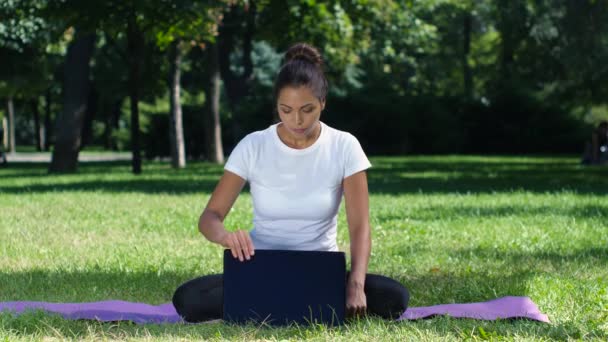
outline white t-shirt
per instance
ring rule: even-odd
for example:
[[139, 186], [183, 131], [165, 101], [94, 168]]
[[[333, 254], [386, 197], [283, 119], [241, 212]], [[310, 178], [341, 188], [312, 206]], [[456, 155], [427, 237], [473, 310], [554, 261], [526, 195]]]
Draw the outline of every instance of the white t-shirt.
[[321, 132], [319, 138], [309, 147], [302, 149], [295, 149], [288, 146], [280, 140], [277, 130], [278, 123], [271, 125], [267, 129], [250, 133], [237, 144], [225, 164], [224, 169], [234, 173], [249, 182], [253, 206], [253, 229], [250, 234], [255, 249], [277, 249], [337, 251], [337, 216], [343, 192], [342, 182], [344, 178], [372, 166], [357, 139], [349, 133], [332, 128], [321, 122]]

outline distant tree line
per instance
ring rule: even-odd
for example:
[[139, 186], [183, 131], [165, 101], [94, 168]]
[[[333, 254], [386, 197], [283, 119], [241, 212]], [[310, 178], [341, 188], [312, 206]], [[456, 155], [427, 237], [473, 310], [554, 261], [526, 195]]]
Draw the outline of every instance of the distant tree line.
[[53, 151], [49, 172], [76, 171], [79, 151], [88, 146], [133, 151], [132, 172], [142, 172], [142, 159], [169, 155], [174, 168], [185, 167], [188, 157], [222, 163], [226, 154], [246, 133], [267, 127], [274, 120], [271, 88], [285, 49], [294, 42], [305, 41], [319, 47], [326, 59], [326, 71], [330, 81], [330, 93], [322, 121], [356, 135], [370, 154], [449, 153], [511, 153], [580, 152], [591, 125], [608, 117], [608, 0], [399, 0], [220, 0], [214, 1], [148, 0], [5, 0], [0, 3], [0, 93], [4, 148], [13, 152], [16, 144], [35, 145], [38, 150]]

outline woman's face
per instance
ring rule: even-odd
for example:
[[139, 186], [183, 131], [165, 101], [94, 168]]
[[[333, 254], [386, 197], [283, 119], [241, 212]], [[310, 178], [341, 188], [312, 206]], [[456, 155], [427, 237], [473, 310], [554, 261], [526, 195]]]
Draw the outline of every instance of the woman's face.
[[300, 139], [314, 136], [317, 122], [319, 121], [320, 115], [325, 105], [325, 101], [320, 101], [314, 95], [309, 87], [302, 86], [300, 87], [284, 87], [279, 93], [277, 104], [277, 110], [281, 121], [286, 130], [296, 139]]

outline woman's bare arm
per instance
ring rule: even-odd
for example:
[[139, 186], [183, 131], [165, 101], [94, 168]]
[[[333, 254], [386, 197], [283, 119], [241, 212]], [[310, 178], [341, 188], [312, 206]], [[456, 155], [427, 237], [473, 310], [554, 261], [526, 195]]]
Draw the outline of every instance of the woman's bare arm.
[[243, 258], [249, 259], [249, 255], [253, 255], [254, 248], [248, 233], [245, 231], [239, 230], [235, 232], [228, 232], [223, 224], [224, 219], [229, 212], [246, 182], [243, 178], [229, 171], [225, 171], [217, 185], [199, 219], [198, 226], [200, 232], [210, 241], [231, 249], [233, 256], [239, 258], [242, 262]]
[[365, 310], [366, 303], [363, 303], [363, 308], [357, 301], [356, 297], [362, 298], [365, 302], [364, 288], [370, 253], [371, 253], [371, 230], [369, 220], [369, 198], [366, 171], [361, 171], [344, 179], [343, 183], [347, 220], [349, 228], [351, 259], [351, 272], [347, 284], [347, 288], [350, 297], [354, 297], [351, 309], [358, 313]]

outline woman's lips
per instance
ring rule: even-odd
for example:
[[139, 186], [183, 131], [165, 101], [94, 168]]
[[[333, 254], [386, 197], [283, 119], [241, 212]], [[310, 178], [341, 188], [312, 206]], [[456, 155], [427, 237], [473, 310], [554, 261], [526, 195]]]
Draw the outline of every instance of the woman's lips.
[[306, 129], [298, 129], [292, 128], [292, 131], [299, 134], [302, 134], [306, 132]]

